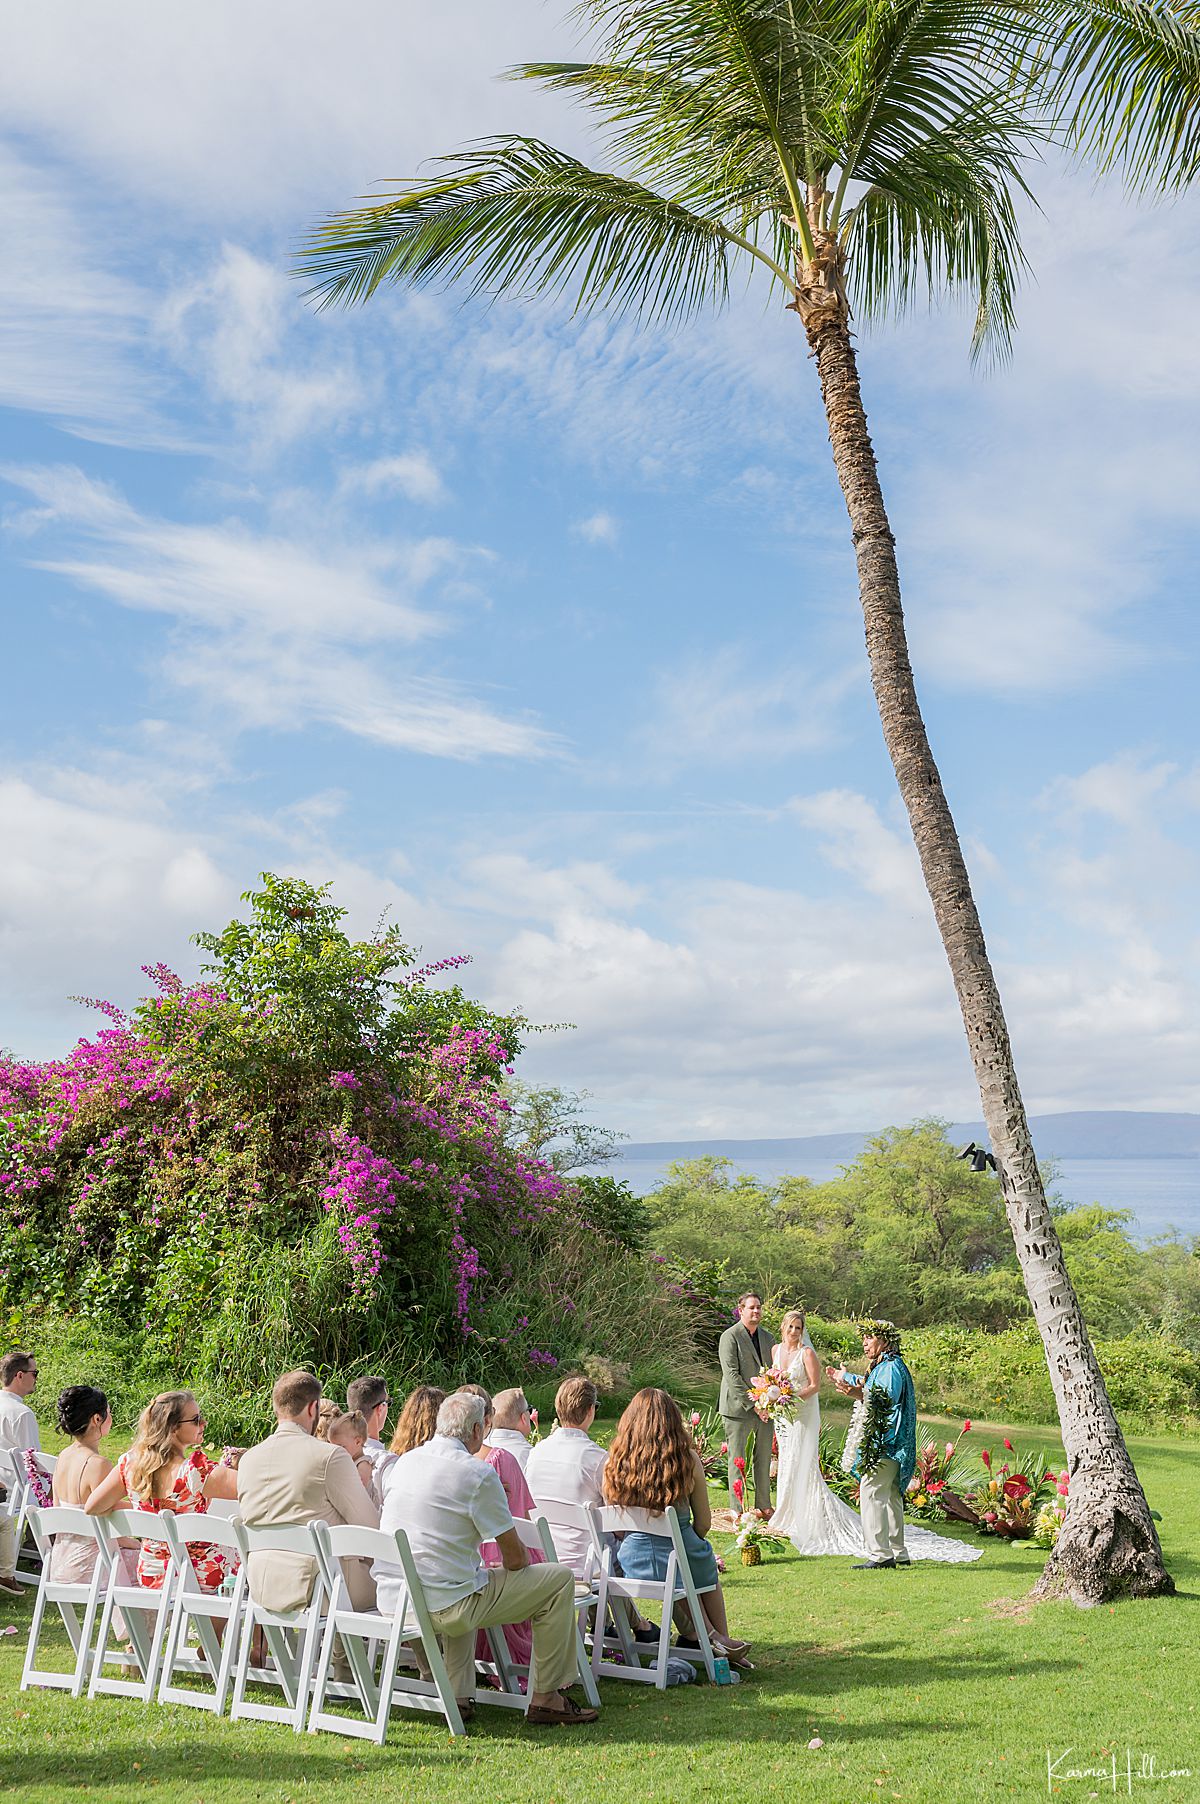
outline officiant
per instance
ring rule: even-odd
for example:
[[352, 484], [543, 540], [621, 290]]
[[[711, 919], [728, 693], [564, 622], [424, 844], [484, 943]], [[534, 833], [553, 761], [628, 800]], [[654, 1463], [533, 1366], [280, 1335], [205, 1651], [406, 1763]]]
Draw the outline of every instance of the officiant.
[[[771, 1511], [770, 1469], [772, 1456], [773, 1428], [767, 1417], [753, 1407], [748, 1396], [749, 1386], [761, 1371], [770, 1366], [773, 1341], [770, 1331], [762, 1326], [763, 1303], [760, 1295], [750, 1290], [738, 1299], [738, 1320], [722, 1334], [719, 1345], [721, 1371], [720, 1412], [723, 1421], [729, 1457], [730, 1508], [736, 1513], [749, 1508], [749, 1481], [752, 1464], [754, 1508], [769, 1517]], [[744, 1497], [740, 1505], [732, 1489], [737, 1475], [736, 1459], [745, 1461]]]

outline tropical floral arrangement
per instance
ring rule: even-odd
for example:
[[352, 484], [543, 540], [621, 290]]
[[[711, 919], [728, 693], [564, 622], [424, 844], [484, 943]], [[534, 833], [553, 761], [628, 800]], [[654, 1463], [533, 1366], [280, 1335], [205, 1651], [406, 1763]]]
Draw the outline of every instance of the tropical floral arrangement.
[[761, 1370], [746, 1392], [754, 1408], [773, 1422], [791, 1422], [795, 1417], [800, 1401], [796, 1385], [787, 1372], [774, 1366]]
[[1036, 1518], [1043, 1504], [1051, 1499], [1058, 1481], [1040, 1451], [1019, 1454], [1006, 1436], [1002, 1444], [1011, 1457], [994, 1467], [990, 1449], [985, 1449], [979, 1454], [984, 1474], [964, 1499], [973, 1509], [979, 1530], [1013, 1539], [1032, 1539]]
[[753, 1510], [739, 1515], [736, 1520], [735, 1544], [740, 1551], [743, 1565], [752, 1566], [761, 1564], [763, 1551], [780, 1551], [786, 1544], [786, 1537], [774, 1530]]
[[[1040, 1508], [1034, 1521], [1033, 1539], [1037, 1545], [1049, 1550], [1055, 1546], [1066, 1512], [1069, 1482], [1065, 1467], [1055, 1481], [1056, 1494]], [[1055, 1475], [1049, 1472], [1046, 1477], [1053, 1479]]]
[[947, 1517], [971, 1521], [975, 1519], [975, 1512], [961, 1500], [959, 1479], [960, 1465], [959, 1449], [963, 1436], [971, 1432], [972, 1424], [968, 1418], [963, 1424], [955, 1440], [942, 1443], [927, 1439], [918, 1450], [915, 1471], [908, 1487], [905, 1503], [911, 1515], [931, 1520], [941, 1520]]
[[712, 1479], [721, 1474], [728, 1454], [728, 1444], [723, 1437], [723, 1426], [719, 1415], [714, 1409], [703, 1413], [693, 1410], [688, 1419], [690, 1437], [707, 1479]]

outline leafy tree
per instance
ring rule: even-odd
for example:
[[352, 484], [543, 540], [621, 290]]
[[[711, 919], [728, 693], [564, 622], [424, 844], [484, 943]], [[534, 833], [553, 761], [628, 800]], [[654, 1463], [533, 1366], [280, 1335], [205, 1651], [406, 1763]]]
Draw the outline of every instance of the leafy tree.
[[1079, 145], [1115, 143], [1135, 168], [1179, 146], [1171, 127], [1195, 92], [1190, 7], [1121, 0], [1078, 6], [950, 0], [582, 0], [577, 14], [597, 30], [603, 49], [593, 62], [525, 64], [514, 73], [580, 99], [605, 128], [618, 171], [603, 170], [528, 136], [503, 136], [444, 160], [436, 176], [331, 219], [302, 259], [323, 301], [364, 301], [386, 282], [466, 282], [475, 293], [574, 293], [579, 306], [674, 322], [726, 301], [731, 268], [742, 266], [766, 282], [773, 301], [798, 315], [819, 380], [836, 470], [849, 514], [872, 679], [884, 733], [954, 981], [1011, 1227], [1055, 1391], [1071, 1477], [1071, 1507], [1041, 1585], [1091, 1603], [1113, 1593], [1171, 1591], [1153, 1521], [1112, 1410], [1071, 1281], [1032, 1145], [1003, 1011], [953, 819], [920, 712], [906, 639], [896, 555], [861, 396], [850, 316], [891, 317], [923, 290], [965, 292], [975, 303], [973, 354], [1007, 351], [1023, 254], [1017, 224], [1027, 158], [1060, 116]]
[[502, 1087], [509, 1112], [505, 1141], [532, 1156], [548, 1161], [558, 1173], [576, 1172], [581, 1166], [607, 1163], [618, 1156], [620, 1139], [628, 1137], [616, 1131], [596, 1126], [585, 1119], [584, 1105], [588, 1099], [588, 1092], [575, 1093], [556, 1086], [533, 1086], [511, 1076]]

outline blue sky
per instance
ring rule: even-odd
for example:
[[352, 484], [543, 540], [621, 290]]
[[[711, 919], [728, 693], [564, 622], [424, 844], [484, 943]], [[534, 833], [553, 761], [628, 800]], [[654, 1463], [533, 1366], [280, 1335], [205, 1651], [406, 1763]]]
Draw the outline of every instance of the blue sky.
[[[812, 372], [796, 321], [740, 293], [728, 313], [668, 335], [540, 307], [393, 293], [356, 315], [313, 314], [288, 275], [289, 252], [313, 218], [475, 135], [511, 128], [591, 150], [584, 122], [555, 99], [492, 78], [516, 59], [571, 51], [557, 12], [527, 0], [454, 0], [418, 25], [394, 4], [209, 4], [201, 16], [119, 0], [101, 10], [46, 0], [14, 22], [0, 79], [0, 198], [7, 250], [0, 281], [0, 570], [7, 680], [0, 738], [0, 1038], [30, 1055], [63, 1050], [87, 1022], [68, 994], [136, 995], [139, 964], [162, 957], [194, 969], [188, 934], [223, 922], [263, 867], [328, 878], [364, 928], [386, 907], [429, 958], [468, 950], [478, 993], [575, 1031], [534, 1040], [524, 1075], [590, 1090], [596, 1118], [633, 1136], [802, 1134], [975, 1109], [972, 1072], [869, 694], [849, 544]], [[1142, 212], [1076, 174], [1042, 171], [1015, 357], [999, 372], [971, 371], [965, 318], [953, 308], [861, 336], [863, 386], [897, 535], [921, 696], [977, 886], [1031, 1108], [1197, 1108], [1196, 564], [1200, 502], [1199, 199]]]

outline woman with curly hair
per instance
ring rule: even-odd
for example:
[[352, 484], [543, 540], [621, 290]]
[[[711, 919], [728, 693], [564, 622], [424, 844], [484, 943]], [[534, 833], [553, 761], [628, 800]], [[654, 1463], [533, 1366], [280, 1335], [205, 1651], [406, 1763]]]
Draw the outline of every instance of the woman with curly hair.
[[[154, 1512], [207, 1513], [209, 1498], [237, 1499], [237, 1477], [232, 1465], [218, 1465], [202, 1451], [205, 1418], [191, 1392], [167, 1392], [155, 1397], [142, 1412], [133, 1444], [88, 1497], [85, 1507], [87, 1514], [107, 1514], [130, 1503], [137, 1509]], [[222, 1548], [209, 1543], [191, 1543], [189, 1553], [201, 1590], [219, 1591], [233, 1557]], [[138, 1583], [145, 1587], [160, 1590], [170, 1569], [170, 1549], [163, 1540], [143, 1539], [137, 1569]]]
[[[670, 1506], [676, 1509], [692, 1579], [698, 1588], [712, 1586], [699, 1599], [713, 1645], [737, 1660], [743, 1657], [750, 1643], [730, 1637], [714, 1551], [705, 1537], [711, 1526], [711, 1510], [703, 1468], [674, 1399], [664, 1391], [648, 1387], [636, 1393], [619, 1420], [603, 1473], [603, 1491], [608, 1504], [660, 1513]], [[671, 1544], [636, 1530], [625, 1535], [620, 1544], [620, 1566], [626, 1579], [665, 1580]], [[684, 1631], [679, 1640], [682, 1646], [698, 1646], [686, 1604], [675, 1606], [675, 1620]]]

